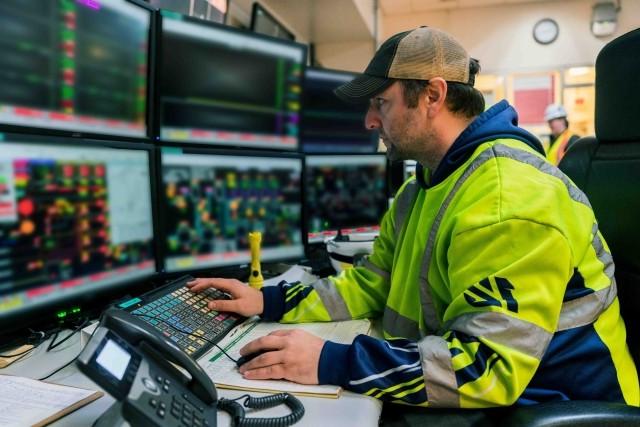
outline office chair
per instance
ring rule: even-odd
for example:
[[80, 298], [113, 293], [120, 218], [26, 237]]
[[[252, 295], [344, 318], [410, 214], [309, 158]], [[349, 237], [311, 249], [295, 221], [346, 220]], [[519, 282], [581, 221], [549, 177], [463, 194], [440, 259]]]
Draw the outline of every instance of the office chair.
[[[596, 62], [596, 100], [595, 123], [596, 137], [582, 137], [564, 156], [559, 166], [588, 197], [593, 207], [600, 229], [610, 248], [616, 267], [615, 274], [622, 314], [627, 328], [627, 341], [637, 366], [640, 367], [640, 28], [621, 36], [607, 44], [598, 55]], [[640, 409], [619, 403], [584, 401], [566, 401], [545, 403], [526, 407], [499, 408], [483, 410], [454, 410], [448, 409], [424, 411], [417, 408], [388, 408], [382, 419], [383, 425], [399, 427], [424, 425], [454, 427], [460, 426], [549, 427], [581, 427], [592, 426], [623, 427], [640, 426]]]

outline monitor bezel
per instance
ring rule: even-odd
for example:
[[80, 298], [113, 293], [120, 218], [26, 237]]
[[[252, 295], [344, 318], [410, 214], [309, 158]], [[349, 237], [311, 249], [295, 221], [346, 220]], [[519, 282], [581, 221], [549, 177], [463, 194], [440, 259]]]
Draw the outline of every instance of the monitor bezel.
[[[368, 131], [370, 134], [370, 151], [366, 152], [355, 151], [354, 146], [347, 146], [344, 150], [324, 151], [310, 151], [304, 147], [316, 144], [305, 144], [304, 133], [307, 122], [304, 113], [301, 113], [300, 122], [299, 150], [306, 155], [346, 154], [347, 155], [356, 153], [365, 155], [368, 154], [374, 154], [377, 152], [379, 143], [379, 135], [377, 131]], [[332, 75], [345, 75], [354, 78], [362, 74], [356, 72], [345, 70], [308, 66], [305, 70], [302, 82], [301, 112], [305, 110], [310, 93], [306, 90], [309, 78], [308, 72], [320, 72]], [[363, 132], [367, 132], [364, 122], [367, 108], [363, 108], [362, 126]]]
[[[383, 193], [385, 200], [389, 200], [389, 178], [390, 162], [384, 152], [368, 153], [350, 152], [352, 153], [326, 154], [304, 154], [303, 157], [303, 208], [303, 237], [305, 244], [305, 251], [309, 257], [314, 248], [324, 245], [324, 238], [322, 242], [310, 242], [309, 239], [310, 226], [309, 228], [310, 210], [307, 200], [307, 177], [309, 170], [307, 163], [308, 157], [316, 157], [321, 158], [334, 157], [380, 157], [385, 159], [385, 167], [384, 188]], [[359, 226], [354, 227], [372, 227], [372, 224], [363, 224]], [[389, 210], [387, 206], [385, 213]], [[333, 230], [322, 230], [325, 231], [335, 231]], [[382, 224], [376, 224], [377, 227]], [[380, 221], [383, 221], [381, 216]]]
[[[156, 28], [156, 38], [157, 42], [156, 55], [155, 79], [156, 85], [154, 104], [155, 117], [153, 128], [154, 142], [163, 145], [172, 145], [206, 147], [223, 150], [230, 149], [282, 152], [300, 152], [300, 127], [298, 131], [296, 144], [292, 147], [283, 147], [253, 146], [213, 142], [181, 141], [161, 138], [162, 118], [162, 90], [163, 74], [162, 70], [163, 56], [163, 45], [162, 40], [164, 19], [178, 19], [193, 24], [213, 28], [218, 30], [279, 44], [298, 47], [301, 51], [301, 72], [300, 85], [302, 86], [306, 67], [307, 45], [252, 32], [246, 30], [212, 22], [166, 10], [159, 10]], [[302, 115], [301, 109], [298, 117]]]
[[113, 300], [121, 297], [133, 290], [148, 290], [152, 285], [152, 280], [157, 276], [159, 263], [158, 252], [158, 220], [157, 173], [155, 161], [155, 153], [156, 149], [152, 144], [146, 143], [115, 140], [91, 139], [54, 136], [37, 134], [15, 133], [0, 132], [0, 149], [4, 143], [13, 143], [35, 145], [47, 145], [52, 147], [97, 148], [107, 148], [143, 151], [147, 152], [149, 170], [153, 243], [152, 241], [154, 270], [139, 277], [127, 279], [108, 287], [97, 289], [89, 289], [81, 293], [73, 295], [65, 299], [47, 302], [37, 306], [9, 313], [5, 318], [0, 318], [0, 337], [31, 325], [39, 323], [46, 325], [50, 325], [59, 320], [54, 316], [57, 311], [80, 306], [84, 315], [106, 307]]
[[298, 256], [266, 261], [262, 263], [298, 262], [305, 257], [304, 222], [304, 159], [301, 153], [285, 151], [275, 152], [271, 151], [249, 150], [238, 151], [237, 150], [188, 146], [177, 144], [164, 144], [156, 149], [156, 168], [158, 175], [158, 203], [159, 211], [158, 220], [159, 232], [157, 241], [158, 247], [159, 274], [165, 279], [169, 279], [188, 274], [196, 276], [210, 276], [222, 272], [221, 276], [226, 274], [230, 269], [247, 265], [247, 262], [210, 266], [197, 266], [193, 268], [168, 271], [166, 267], [167, 252], [166, 247], [166, 221], [167, 217], [166, 200], [163, 189], [162, 162], [162, 149], [182, 149], [182, 154], [231, 156], [278, 158], [299, 160], [300, 166], [300, 182], [299, 201], [301, 209], [300, 216], [299, 232], [301, 233], [300, 242], [302, 249]]
[[[274, 15], [258, 2], [253, 2], [251, 16], [250, 25], [249, 29], [254, 33], [263, 35], [287, 41], [295, 42], [296, 38], [295, 34], [287, 27], [281, 22], [273, 16]], [[265, 15], [279, 27], [290, 39], [286, 39], [269, 35], [256, 31], [257, 22], [258, 18], [258, 12], [261, 12]]]
[[[224, 25], [225, 24], [227, 23], [227, 19], [229, 14], [229, 0], [224, 0], [226, 5], [226, 12], [224, 12], [222, 22], [210, 21], [212, 20], [206, 19], [198, 18], [194, 16], [192, 17], [206, 21]], [[168, 9], [161, 7], [156, 6], [151, 3], [152, 0], [143, 0], [149, 3], [149, 5], [159, 11], [162, 10], [167, 10], [174, 13], [180, 13], [169, 9]], [[210, 7], [214, 7], [213, 5], [208, 2]], [[190, 15], [184, 15], [187, 16], [192, 16]], [[186, 0], [184, 1], [188, 1], [190, 0]], [[205, 1], [207, 0], [202, 0]]]
[[103, 140], [107, 141], [112, 140], [128, 141], [132, 142], [145, 143], [151, 141], [153, 137], [153, 118], [156, 114], [153, 109], [155, 104], [154, 99], [155, 95], [156, 83], [154, 79], [154, 70], [156, 67], [156, 31], [158, 10], [143, 0], [121, 0], [121, 1], [135, 5], [148, 11], [150, 16], [149, 22], [148, 43], [146, 114], [145, 120], [146, 129], [144, 135], [138, 136], [123, 135], [106, 133], [59, 129], [47, 127], [28, 126], [0, 123], [0, 132], [16, 134], [24, 134], [31, 135], [36, 134], [55, 137], [66, 137], [82, 139]]

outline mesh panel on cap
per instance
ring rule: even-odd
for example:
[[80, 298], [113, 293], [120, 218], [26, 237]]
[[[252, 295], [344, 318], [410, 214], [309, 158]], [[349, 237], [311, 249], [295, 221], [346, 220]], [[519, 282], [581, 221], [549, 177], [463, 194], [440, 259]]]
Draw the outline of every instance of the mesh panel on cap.
[[393, 78], [404, 79], [413, 79], [428, 80], [435, 77], [441, 77], [448, 81], [468, 83], [469, 77], [469, 56], [462, 46], [452, 37], [446, 33], [429, 27], [421, 27], [411, 32], [400, 41], [388, 75]]

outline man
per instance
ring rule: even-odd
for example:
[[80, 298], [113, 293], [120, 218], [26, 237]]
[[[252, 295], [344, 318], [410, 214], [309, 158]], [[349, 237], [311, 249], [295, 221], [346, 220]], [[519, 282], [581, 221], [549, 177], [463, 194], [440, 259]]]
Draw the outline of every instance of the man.
[[579, 139], [579, 136], [571, 133], [568, 128], [569, 124], [567, 117], [567, 113], [565, 109], [562, 105], [552, 104], [546, 108], [544, 117], [548, 124], [551, 132], [550, 139], [550, 144], [546, 154], [548, 159], [553, 165], [558, 165], [566, 152], [570, 148], [573, 143]]
[[302, 383], [334, 384], [384, 400], [425, 406], [474, 408], [573, 399], [622, 401], [638, 406], [639, 392], [635, 367], [625, 344], [625, 328], [619, 312], [611, 257], [585, 195], [545, 159], [538, 139], [518, 127], [516, 111], [503, 100], [484, 113], [483, 97], [472, 85], [480, 67], [450, 35], [436, 29], [424, 27], [394, 35], [382, 45], [363, 74], [336, 90], [338, 96], [349, 101], [370, 101], [365, 123], [369, 129], [379, 129], [391, 159], [416, 159], [422, 167], [402, 186], [384, 219], [373, 252], [364, 264], [308, 286], [291, 283], [256, 291], [233, 279], [197, 279], [189, 285], [195, 293], [211, 286], [232, 294], [234, 300], [210, 302], [210, 307], [285, 322], [327, 321], [381, 316], [385, 340], [360, 335], [349, 346], [326, 341], [301, 331], [280, 331], [246, 344], [240, 354], [268, 350], [239, 369], [249, 379], [283, 378]]

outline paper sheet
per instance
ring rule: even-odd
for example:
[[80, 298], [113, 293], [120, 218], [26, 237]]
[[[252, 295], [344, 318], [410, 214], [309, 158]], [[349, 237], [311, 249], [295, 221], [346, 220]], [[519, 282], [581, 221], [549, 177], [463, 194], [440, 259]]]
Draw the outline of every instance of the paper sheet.
[[38, 425], [41, 421], [54, 417], [50, 421], [57, 419], [56, 415], [61, 415], [72, 410], [74, 405], [91, 397], [97, 398], [103, 394], [95, 391], [48, 383], [28, 378], [5, 375], [0, 375], [0, 426], [15, 426]]
[[[301, 329], [328, 340], [346, 344], [351, 343], [357, 334], [365, 334], [369, 332], [370, 324], [369, 320], [356, 320], [341, 322], [294, 324], [266, 323], [253, 318], [243, 323], [228, 334], [219, 344], [232, 358], [240, 358], [239, 349], [249, 342], [276, 330], [287, 329]], [[303, 395], [311, 395], [320, 397], [337, 398], [341, 390], [340, 386], [322, 385], [303, 385], [281, 380], [250, 380], [244, 379], [237, 369], [235, 363], [222, 354], [216, 347], [198, 361], [219, 388], [233, 388], [253, 391], [286, 392]]]
[[294, 265], [285, 272], [275, 277], [268, 279], [264, 281], [264, 286], [274, 286], [279, 284], [283, 280], [289, 283], [299, 282], [304, 284], [308, 284], [312, 283], [318, 279], [318, 277], [310, 273], [307, 268], [298, 265]]

